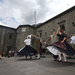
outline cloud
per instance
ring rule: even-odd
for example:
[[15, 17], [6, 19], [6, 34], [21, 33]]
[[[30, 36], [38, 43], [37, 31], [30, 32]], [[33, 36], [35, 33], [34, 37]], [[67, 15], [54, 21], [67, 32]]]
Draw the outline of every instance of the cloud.
[[20, 25], [25, 24], [34, 24], [35, 23], [34, 16], [34, 12], [36, 8], [36, 23], [44, 22], [45, 21], [64, 11], [75, 5], [75, 0], [0, 0], [0, 21], [1, 23], [0, 24], [5, 24], [9, 26], [10, 27], [16, 28], [17, 27]]

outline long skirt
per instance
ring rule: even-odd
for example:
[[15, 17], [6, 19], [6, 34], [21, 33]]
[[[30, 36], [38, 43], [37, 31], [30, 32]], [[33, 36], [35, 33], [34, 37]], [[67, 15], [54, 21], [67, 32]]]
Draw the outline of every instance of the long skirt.
[[37, 54], [37, 52], [34, 48], [29, 45], [26, 45], [26, 46], [19, 50], [19, 54], [23, 56], [26, 55], [30, 55]]
[[61, 52], [65, 53], [67, 55], [75, 55], [75, 51], [74, 48], [71, 47], [66, 41], [62, 43], [59, 41], [54, 43], [50, 46], [53, 46], [57, 48], [55, 49], [57, 49]]
[[58, 55], [57, 49], [58, 50], [56, 47], [50, 45], [46, 47], [53, 55]]

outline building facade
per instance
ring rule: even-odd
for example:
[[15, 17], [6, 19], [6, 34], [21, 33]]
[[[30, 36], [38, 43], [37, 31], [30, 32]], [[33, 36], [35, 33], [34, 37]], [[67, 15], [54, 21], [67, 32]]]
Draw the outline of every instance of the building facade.
[[13, 49], [11, 50], [15, 49], [15, 45], [16, 41], [15, 43], [16, 37], [16, 29], [11, 28], [3, 26], [0, 25], [0, 52], [5, 52], [6, 54], [9, 50]]
[[[71, 34], [75, 34], [75, 6], [73, 6], [73, 7], [67, 10], [52, 18], [41, 24], [36, 27], [36, 34], [38, 34], [42, 40], [47, 40], [49, 38], [53, 31], [54, 28], [56, 31], [59, 26], [61, 29], [62, 30], [69, 36]], [[2, 26], [0, 24], [0, 52], [4, 52], [3, 51], [7, 53], [9, 50], [14, 50], [12, 49], [17, 50], [18, 50], [24, 46], [24, 43], [23, 42], [26, 38], [28, 34], [35, 34], [35, 27], [34, 26], [26, 25], [21, 25], [16, 29], [8, 27]], [[69, 39], [68, 42], [70, 41]]]

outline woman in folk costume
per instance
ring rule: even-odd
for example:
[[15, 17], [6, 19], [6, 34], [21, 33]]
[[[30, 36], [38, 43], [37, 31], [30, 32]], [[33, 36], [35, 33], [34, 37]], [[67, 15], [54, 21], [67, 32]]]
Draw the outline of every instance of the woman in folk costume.
[[[57, 35], [59, 37], [59, 41], [52, 44], [53, 46], [56, 47], [58, 51], [58, 55], [59, 55], [59, 60], [58, 60], [59, 63], [61, 61], [63, 60], [61, 59], [61, 53], [63, 54], [64, 57], [64, 62], [66, 63], [67, 61], [66, 61], [66, 55], [74, 55], [75, 54], [75, 50], [66, 42], [67, 36], [63, 32], [62, 30], [60, 30], [60, 28], [57, 29], [57, 32], [58, 34]], [[60, 53], [60, 52], [62, 52]], [[59, 33], [58, 32], [59, 32]]]
[[70, 37], [71, 41], [70, 43], [74, 45], [74, 50], [75, 48], [75, 34], [72, 34], [72, 35], [71, 39]]
[[29, 35], [28, 34], [27, 39], [24, 40], [25, 47], [23, 47], [23, 48], [19, 50], [19, 54], [23, 56], [25, 55], [26, 56], [26, 60], [28, 55], [29, 55], [31, 60], [32, 58], [30, 57], [34, 54], [37, 54], [37, 51], [29, 45], [31, 45], [31, 35]]
[[[56, 48], [55, 50], [55, 47], [50, 45], [46, 47], [53, 55], [54, 59], [54, 61], [56, 61], [58, 57], [58, 53]], [[47, 40], [45, 44], [48, 44], [46, 43], [50, 40], [52, 45], [54, 43], [58, 41], [59, 41], [59, 40], [56, 33], [55, 28], [53, 31], [53, 35], [50, 36], [48, 40]]]
[[37, 55], [37, 59], [40, 59], [40, 39], [38, 35], [34, 35], [32, 34], [30, 35], [36, 38], [36, 45]]

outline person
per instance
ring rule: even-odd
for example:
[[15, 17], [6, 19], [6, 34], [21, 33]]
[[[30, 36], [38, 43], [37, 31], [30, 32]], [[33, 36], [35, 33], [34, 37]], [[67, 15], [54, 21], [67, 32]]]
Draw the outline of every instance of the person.
[[8, 57], [9, 59], [11, 56], [11, 50], [9, 50]]
[[42, 40], [40, 40], [40, 57], [42, 57]]
[[23, 56], [25, 55], [27, 60], [27, 56], [29, 55], [31, 60], [33, 58], [31, 57], [33, 54], [37, 54], [36, 50], [32, 47], [30, 46], [31, 44], [31, 35], [29, 35], [28, 34], [27, 39], [24, 40], [24, 42], [25, 46], [21, 49], [19, 50], [19, 54]]
[[58, 38], [59, 36], [59, 41], [52, 44], [58, 51], [58, 54], [59, 58], [58, 62], [62, 61], [61, 54], [62, 52], [64, 59], [64, 63], [68, 62], [67, 61], [66, 59], [66, 55], [74, 55], [75, 54], [75, 50], [66, 42], [67, 36], [63, 33], [62, 29], [61, 31], [59, 27], [58, 26], [57, 33]]
[[0, 60], [2, 56], [0, 52]]
[[42, 43], [42, 57], [46, 57], [46, 51], [45, 40], [43, 40]]
[[70, 43], [74, 45], [74, 50], [75, 48], [75, 34], [72, 34], [71, 38], [69, 39], [71, 39]]
[[32, 34], [30, 35], [36, 38], [36, 45], [37, 55], [37, 59], [40, 59], [40, 39], [38, 35], [34, 35]]
[[15, 51], [14, 54], [15, 57], [17, 57], [17, 51]]
[[[47, 43], [50, 39], [52, 45], [54, 42], [60, 41], [59, 40], [56, 33], [55, 29], [53, 29], [53, 35], [50, 36], [49, 39], [48, 38], [45, 44], [47, 44]], [[54, 47], [53, 49], [53, 46], [50, 46], [50, 45], [46, 47], [53, 55], [54, 61], [57, 61], [58, 55], [57, 51]]]

